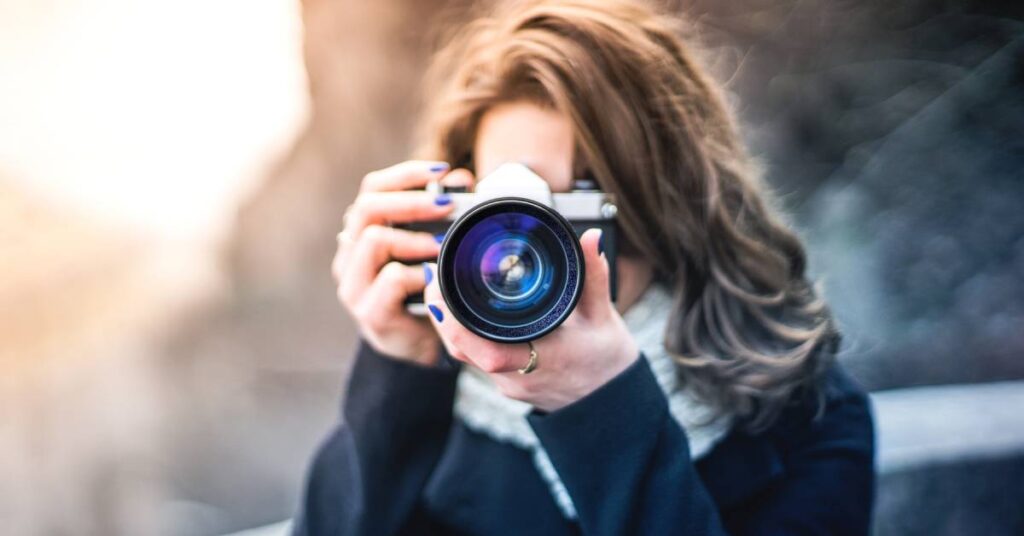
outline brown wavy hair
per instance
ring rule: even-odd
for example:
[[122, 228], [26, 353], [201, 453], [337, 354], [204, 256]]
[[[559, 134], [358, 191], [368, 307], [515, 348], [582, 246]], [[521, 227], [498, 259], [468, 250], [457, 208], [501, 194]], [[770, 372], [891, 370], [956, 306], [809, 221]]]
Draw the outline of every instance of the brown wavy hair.
[[644, 259], [653, 266], [656, 278], [673, 289], [674, 303], [664, 341], [677, 362], [680, 378], [721, 415], [735, 415], [749, 431], [761, 430], [772, 423], [797, 391], [821, 394], [820, 379], [834, 357], [838, 336], [826, 305], [805, 276], [806, 255], [800, 240], [779, 218], [767, 201], [767, 190], [741, 144], [722, 93], [697, 62], [692, 46], [683, 43], [685, 20], [659, 12], [645, 4], [621, 0], [557, 0], [512, 3], [461, 28], [437, 54], [428, 74], [427, 110], [422, 120], [422, 156], [470, 167], [479, 119], [497, 103], [524, 100], [566, 113], [575, 128], [577, 166], [585, 167], [603, 190], [616, 195], [625, 254]]

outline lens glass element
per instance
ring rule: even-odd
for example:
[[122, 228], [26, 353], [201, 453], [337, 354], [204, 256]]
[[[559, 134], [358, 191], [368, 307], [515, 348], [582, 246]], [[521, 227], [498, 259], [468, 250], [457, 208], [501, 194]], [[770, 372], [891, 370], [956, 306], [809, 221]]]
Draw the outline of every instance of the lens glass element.
[[482, 253], [479, 271], [484, 284], [497, 300], [512, 307], [528, 305], [531, 297], [537, 297], [545, 271], [545, 262], [540, 255], [530, 244], [526, 236], [516, 233], [508, 233], [508, 237], [492, 242]]

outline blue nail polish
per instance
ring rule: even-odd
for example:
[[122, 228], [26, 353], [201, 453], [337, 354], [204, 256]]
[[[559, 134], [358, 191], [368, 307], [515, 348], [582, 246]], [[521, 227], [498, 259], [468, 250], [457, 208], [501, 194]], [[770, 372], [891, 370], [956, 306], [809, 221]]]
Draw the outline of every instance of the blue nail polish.
[[433, 304], [429, 304], [427, 307], [438, 323], [443, 321], [443, 314], [439, 308]]
[[424, 274], [425, 280], [425, 284], [428, 285], [432, 282], [433, 276], [432, 271], [428, 263], [423, 263]]
[[444, 233], [434, 234], [434, 239], [436, 243], [440, 244], [444, 241], [445, 235]]
[[600, 235], [599, 239], [598, 248], [599, 255], [604, 255], [605, 241], [605, 239], [603, 231], [600, 231]]
[[440, 194], [434, 199], [434, 204], [438, 206], [445, 206], [451, 203], [451, 197], [447, 194]]
[[429, 170], [430, 172], [435, 173], [443, 171], [448, 169], [449, 165], [446, 163], [442, 163], [440, 164], [436, 164], [430, 167]]

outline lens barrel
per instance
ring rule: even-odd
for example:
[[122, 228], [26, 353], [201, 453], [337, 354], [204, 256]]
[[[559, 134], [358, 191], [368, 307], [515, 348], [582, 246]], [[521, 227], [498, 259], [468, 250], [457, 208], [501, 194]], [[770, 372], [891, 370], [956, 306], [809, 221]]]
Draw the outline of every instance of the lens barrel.
[[504, 197], [487, 201], [472, 208], [452, 224], [445, 236], [438, 259], [438, 276], [440, 289], [451, 313], [471, 331], [490, 340], [505, 343], [527, 342], [538, 338], [553, 330], [567, 318], [579, 300], [585, 278], [583, 255], [578, 238], [570, 223], [556, 211], [542, 204], [524, 198]]

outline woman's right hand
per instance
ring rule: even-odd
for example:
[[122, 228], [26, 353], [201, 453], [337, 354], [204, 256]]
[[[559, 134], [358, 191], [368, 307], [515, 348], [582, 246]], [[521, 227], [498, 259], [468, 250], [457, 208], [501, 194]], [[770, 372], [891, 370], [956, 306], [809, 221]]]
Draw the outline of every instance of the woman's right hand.
[[446, 174], [449, 168], [446, 163], [433, 161], [407, 161], [388, 168], [367, 174], [362, 180], [358, 196], [346, 212], [344, 228], [338, 235], [338, 248], [332, 264], [332, 269], [340, 302], [353, 317], [364, 340], [378, 352], [427, 365], [436, 363], [439, 356], [439, 339], [434, 329], [426, 319], [411, 315], [405, 310], [404, 300], [410, 294], [422, 292], [427, 282], [424, 268], [418, 264], [409, 266], [397, 261], [413, 261], [437, 257], [440, 245], [432, 234], [391, 228], [391, 224], [442, 219], [454, 208], [446, 195], [434, 195], [421, 189], [430, 182], [444, 178], [443, 183], [466, 185], [472, 180], [469, 172], [461, 169]]

